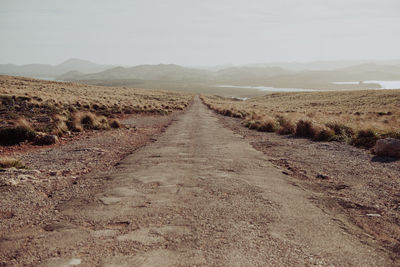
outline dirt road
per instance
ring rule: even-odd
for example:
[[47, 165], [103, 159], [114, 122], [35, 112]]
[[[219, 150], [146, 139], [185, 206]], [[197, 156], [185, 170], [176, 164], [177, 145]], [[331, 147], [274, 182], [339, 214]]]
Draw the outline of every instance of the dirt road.
[[31, 264], [45, 266], [131, 266], [142, 265], [149, 266], [206, 265], [245, 266], [278, 265], [381, 266], [394, 265], [390, 258], [371, 241], [353, 234], [358, 232], [339, 215], [323, 211], [311, 202], [317, 196], [296, 184], [296, 180], [285, 175], [267, 161], [262, 153], [256, 150], [238, 135], [220, 125], [215, 115], [196, 98], [190, 109], [176, 120], [158, 140], [124, 159], [114, 170], [92, 178], [107, 180], [105, 188], [71, 199], [58, 207], [53, 222], [40, 229], [28, 229], [20, 233], [10, 233], [10, 237], [2, 241], [2, 249], [18, 246], [18, 238], [29, 236], [31, 247], [19, 253], [28, 253]]

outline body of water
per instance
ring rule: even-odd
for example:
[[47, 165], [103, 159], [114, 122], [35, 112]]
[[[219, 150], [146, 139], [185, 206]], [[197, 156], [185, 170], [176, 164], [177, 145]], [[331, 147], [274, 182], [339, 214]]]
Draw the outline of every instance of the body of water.
[[[348, 85], [354, 85], [362, 83], [365, 84], [378, 84], [382, 87], [379, 89], [400, 89], [400, 81], [368, 81], [356, 82], [350, 81], [352, 82], [334, 82], [331, 84]], [[375, 89], [377, 88], [373, 88], [371, 89]]]
[[218, 85], [215, 87], [231, 88], [235, 88], [252, 89], [264, 91], [273, 92], [312, 92], [321, 91], [319, 90], [311, 89], [293, 88], [279, 88], [260, 86], [242, 86], [224, 85]]
[[[330, 90], [306, 89], [302, 88], [280, 88], [261, 86], [246, 86], [224, 85], [217, 85], [214, 87], [233, 88], [253, 89], [257, 90], [269, 92], [311, 92], [328, 91], [332, 91]], [[368, 89], [376, 90], [383, 89], [400, 89], [400, 81], [362, 81], [363, 84], [379, 84], [381, 88], [365, 88]], [[360, 84], [360, 81], [349, 81], [347, 82], [332, 82], [332, 84], [343, 85], [355, 85]]]

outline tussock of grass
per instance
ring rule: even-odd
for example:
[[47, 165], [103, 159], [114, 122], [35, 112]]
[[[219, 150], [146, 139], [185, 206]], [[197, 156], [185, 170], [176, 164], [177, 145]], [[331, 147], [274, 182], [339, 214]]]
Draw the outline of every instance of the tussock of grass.
[[313, 127], [313, 123], [311, 121], [307, 120], [300, 120], [296, 123], [296, 127], [295, 136], [302, 137], [303, 137], [314, 139], [315, 138], [317, 134], [317, 130]]
[[109, 128], [108, 119], [104, 116], [99, 116], [90, 112], [77, 112], [72, 115], [71, 121], [69, 122], [69, 126], [70, 130], [77, 132], [80, 132], [84, 130], [104, 130]]
[[279, 127], [279, 123], [272, 118], [268, 116], [260, 116], [256, 114], [252, 114], [243, 121], [244, 126], [248, 127], [250, 129], [254, 129], [259, 131], [268, 132], [273, 132], [277, 131]]
[[115, 119], [114, 119], [110, 121], [109, 124], [111, 128], [116, 129], [121, 128], [122, 125], [121, 124], [119, 120]]
[[5, 158], [0, 158], [0, 168], [4, 169], [9, 168], [13, 168], [21, 169], [25, 168], [25, 165], [19, 160], [11, 158], [3, 157]]
[[277, 116], [277, 120], [279, 124], [278, 134], [283, 135], [294, 135], [296, 130], [296, 128], [294, 124], [288, 118], [281, 116]]
[[330, 122], [326, 124], [326, 126], [334, 131], [334, 135], [332, 138], [332, 140], [337, 141], [349, 142], [354, 135], [355, 134], [353, 129], [350, 127], [344, 124], [336, 122]]
[[54, 123], [53, 129], [52, 133], [58, 136], [61, 136], [65, 134], [68, 130], [67, 121], [68, 121], [66, 117], [61, 115], [55, 115], [53, 119]]
[[357, 147], [361, 147], [367, 149], [369, 149], [373, 147], [378, 139], [380, 138], [379, 134], [375, 131], [371, 129], [367, 129], [369, 130], [360, 130], [354, 138], [352, 139], [351, 144]]
[[315, 141], [331, 141], [334, 139], [335, 133], [332, 129], [325, 127], [322, 126], [318, 127], [314, 127], [314, 130], [315, 128], [317, 132], [314, 138]]
[[36, 136], [35, 132], [27, 121], [23, 119], [19, 119], [14, 127], [9, 127], [1, 128], [0, 131], [0, 145], [6, 146], [15, 145], [25, 141], [30, 141], [34, 140]]

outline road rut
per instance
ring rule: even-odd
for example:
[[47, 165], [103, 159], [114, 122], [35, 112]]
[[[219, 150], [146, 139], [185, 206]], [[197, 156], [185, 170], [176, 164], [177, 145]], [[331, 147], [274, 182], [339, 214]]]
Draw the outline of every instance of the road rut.
[[385, 253], [356, 237], [341, 217], [323, 211], [312, 202], [314, 194], [296, 185], [295, 179], [287, 176], [269, 163], [263, 154], [255, 149], [240, 136], [220, 125], [216, 116], [201, 103], [197, 96], [192, 106], [172, 124], [158, 140], [124, 159], [114, 170], [92, 179], [107, 179], [105, 190], [92, 196], [71, 199], [58, 207], [59, 212], [53, 223], [32, 239], [36, 246], [42, 248], [32, 255], [32, 262], [44, 266], [135, 266], [220, 265], [224, 266], [277, 265], [381, 266], [393, 264]]

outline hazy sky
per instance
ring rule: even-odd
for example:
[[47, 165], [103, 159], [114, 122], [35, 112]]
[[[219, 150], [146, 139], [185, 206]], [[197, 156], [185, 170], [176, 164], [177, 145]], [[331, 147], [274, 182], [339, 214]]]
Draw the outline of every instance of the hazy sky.
[[46, 63], [57, 64], [71, 57], [86, 59], [99, 63], [133, 65], [147, 63], [174, 63], [184, 65], [210, 65], [231, 63], [236, 64], [281, 61], [302, 61], [356, 59], [400, 59], [400, 0], [106, 0], [0, 0], [0, 63]]

